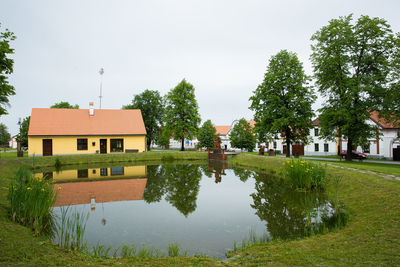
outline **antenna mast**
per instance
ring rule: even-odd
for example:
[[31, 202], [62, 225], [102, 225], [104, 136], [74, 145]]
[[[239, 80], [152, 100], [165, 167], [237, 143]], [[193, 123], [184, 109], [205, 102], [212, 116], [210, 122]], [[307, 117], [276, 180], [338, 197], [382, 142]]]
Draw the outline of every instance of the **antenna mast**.
[[103, 78], [104, 70], [103, 68], [100, 68], [99, 73], [101, 75], [100, 90], [100, 97], [99, 95], [100, 103], [100, 108], [101, 110], [101, 106], [102, 96], [103, 98], [102, 93], [102, 82]]

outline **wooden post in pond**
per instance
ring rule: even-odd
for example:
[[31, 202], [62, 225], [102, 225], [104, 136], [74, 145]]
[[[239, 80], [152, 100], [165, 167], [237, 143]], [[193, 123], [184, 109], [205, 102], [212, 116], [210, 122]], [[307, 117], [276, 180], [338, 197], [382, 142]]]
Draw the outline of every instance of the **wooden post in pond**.
[[[214, 140], [214, 148], [208, 150], [208, 159], [217, 160], [225, 160], [227, 159], [226, 156], [224, 149], [221, 148], [221, 139], [218, 137], [217, 136]], [[212, 149], [212, 154], [211, 152]]]

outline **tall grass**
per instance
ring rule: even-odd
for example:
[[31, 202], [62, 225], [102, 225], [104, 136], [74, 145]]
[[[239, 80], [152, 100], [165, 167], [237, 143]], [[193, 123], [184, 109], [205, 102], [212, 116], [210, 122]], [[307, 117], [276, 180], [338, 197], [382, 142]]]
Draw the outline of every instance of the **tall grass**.
[[8, 198], [10, 205], [10, 212], [11, 220], [32, 228], [36, 237], [42, 234], [52, 234], [54, 226], [52, 216], [51, 206], [55, 203], [56, 197], [51, 184], [41, 178], [35, 178], [30, 170], [25, 167], [21, 167], [17, 169], [14, 177], [11, 181], [9, 188]]
[[57, 239], [58, 246], [69, 249], [80, 250], [86, 249], [87, 245], [84, 237], [86, 228], [86, 224], [89, 217], [89, 213], [85, 214], [76, 210], [70, 211], [70, 206], [65, 207], [61, 207], [61, 215], [60, 222], [56, 223], [55, 232]]
[[282, 171], [285, 178], [291, 182], [294, 186], [300, 189], [312, 190], [313, 189], [324, 189], [327, 183], [326, 174], [326, 166], [319, 164], [311, 163], [311, 162], [299, 159], [292, 159], [282, 164], [283, 166]]

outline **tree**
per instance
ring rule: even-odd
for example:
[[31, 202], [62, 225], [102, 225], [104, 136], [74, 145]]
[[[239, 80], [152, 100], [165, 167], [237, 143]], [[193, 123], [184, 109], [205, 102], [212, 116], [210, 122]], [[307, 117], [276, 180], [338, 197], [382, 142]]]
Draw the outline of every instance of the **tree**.
[[214, 146], [214, 140], [217, 135], [216, 133], [216, 129], [212, 123], [211, 120], [208, 120], [204, 122], [202, 126], [199, 130], [198, 137], [197, 136], [199, 143], [199, 147], [213, 148]]
[[165, 170], [165, 176], [164, 176], [167, 181], [166, 186], [166, 193], [165, 200], [167, 201], [179, 211], [186, 217], [191, 213], [195, 211], [197, 206], [197, 198], [200, 188], [200, 181], [202, 177], [202, 172], [199, 166], [194, 164], [179, 165], [167, 164], [162, 166]]
[[51, 106], [50, 108], [57, 108], [74, 109], [79, 109], [79, 105], [78, 104], [74, 105], [69, 104], [69, 102], [64, 101], [66, 102], [61, 101], [60, 103], [57, 103]]
[[132, 100], [131, 104], [123, 106], [122, 109], [140, 109], [142, 114], [147, 134], [147, 149], [150, 150], [151, 143], [156, 140], [159, 130], [160, 126], [162, 126], [162, 120], [164, 112], [164, 107], [162, 98], [159, 92], [150, 90], [144, 90], [140, 95], [135, 95], [133, 100]]
[[255, 147], [256, 139], [251, 126], [246, 120], [247, 119], [241, 118], [234, 126], [229, 135], [231, 142], [231, 146], [236, 148], [240, 148], [241, 150], [246, 149], [249, 151], [253, 151]]
[[28, 133], [30, 120], [30, 116], [24, 118], [22, 122], [20, 123], [20, 127], [19, 140], [22, 148], [23, 147], [28, 147]]
[[312, 104], [316, 97], [313, 91], [308, 85], [309, 78], [304, 72], [302, 64], [295, 53], [282, 50], [270, 59], [268, 67], [264, 77], [264, 81], [259, 85], [250, 98], [252, 102], [250, 107], [255, 113], [254, 118], [256, 122], [255, 128], [260, 139], [272, 139], [275, 135], [279, 133], [285, 138], [286, 146], [286, 156], [290, 158], [290, 146], [292, 143], [299, 142], [307, 143], [310, 130], [312, 127], [312, 116], [313, 118]]
[[168, 147], [170, 142], [171, 132], [165, 127], [161, 127], [163, 128], [160, 128], [158, 133], [156, 141], [157, 145], [161, 146], [162, 147], [166, 148]]
[[167, 94], [166, 100], [166, 104], [164, 121], [166, 126], [172, 133], [175, 140], [181, 140], [181, 150], [184, 151], [184, 139], [191, 139], [196, 136], [201, 119], [198, 110], [198, 106], [197, 102], [195, 98], [194, 88], [192, 84], [188, 83], [184, 78], [178, 85]]
[[331, 20], [328, 25], [323, 27], [312, 36], [313, 45], [311, 58], [314, 70], [318, 90], [326, 99], [324, 106], [320, 110], [321, 136], [327, 139], [333, 139], [342, 136], [347, 139], [347, 160], [351, 160], [351, 152], [354, 146], [362, 145], [371, 137], [375, 136], [378, 128], [367, 123], [371, 111], [378, 110], [387, 115], [393, 102], [400, 103], [399, 94], [395, 100], [392, 93], [395, 87], [399, 85], [399, 56], [400, 40], [398, 36], [394, 36], [389, 26], [384, 19], [361, 16], [353, 26], [351, 15]]
[[14, 49], [11, 48], [9, 43], [16, 38], [13, 33], [6, 29], [5, 32], [0, 32], [0, 116], [8, 113], [5, 107], [9, 105], [9, 101], [8, 97], [15, 94], [15, 88], [9, 84], [7, 75], [12, 74], [13, 72], [13, 68], [14, 60], [8, 57], [9, 55], [14, 54]]
[[10, 134], [6, 125], [2, 123], [0, 123], [0, 145], [3, 146], [7, 146], [8, 148], [10, 138], [11, 138]]

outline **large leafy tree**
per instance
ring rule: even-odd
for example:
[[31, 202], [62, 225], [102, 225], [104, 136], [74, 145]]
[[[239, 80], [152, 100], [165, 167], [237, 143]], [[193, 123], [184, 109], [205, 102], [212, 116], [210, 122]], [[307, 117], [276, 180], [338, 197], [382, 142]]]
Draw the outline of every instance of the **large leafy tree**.
[[184, 139], [191, 139], [196, 136], [201, 119], [198, 110], [198, 106], [197, 102], [195, 98], [194, 88], [192, 84], [188, 83], [184, 78], [178, 85], [167, 94], [166, 99], [166, 104], [164, 120], [166, 127], [171, 131], [173, 136], [175, 140], [181, 140], [181, 150], [184, 151]]
[[310, 130], [312, 126], [312, 116], [314, 115], [312, 109], [312, 104], [316, 97], [313, 91], [308, 85], [309, 78], [304, 72], [302, 64], [295, 53], [283, 50], [270, 59], [264, 78], [263, 82], [259, 85], [250, 98], [252, 102], [250, 107], [255, 113], [254, 118], [256, 122], [255, 129], [260, 140], [271, 140], [276, 134], [280, 134], [285, 138], [287, 150], [285, 155], [290, 158], [290, 146], [292, 143], [299, 142], [307, 143]]
[[164, 107], [163, 100], [159, 92], [154, 90], [144, 90], [141, 94], [135, 95], [131, 103], [122, 107], [124, 109], [140, 109], [142, 114], [147, 134], [147, 149], [150, 151], [151, 143], [156, 140], [159, 132], [160, 127], [162, 124], [162, 120], [164, 112]]
[[388, 114], [393, 102], [400, 103], [400, 94], [396, 96], [394, 88], [399, 85], [399, 50], [400, 44], [399, 37], [393, 34], [390, 27], [384, 19], [362, 16], [352, 25], [352, 15], [331, 20], [328, 25], [323, 27], [312, 36], [313, 45], [311, 58], [314, 69], [317, 89], [326, 99], [324, 106], [320, 110], [321, 114], [320, 119], [321, 135], [326, 138], [343, 137], [347, 139], [347, 160], [351, 160], [351, 152], [354, 146], [362, 145], [371, 137], [376, 135], [377, 128], [367, 123], [371, 111], [380, 110], [384, 114]]
[[234, 125], [232, 130], [231, 130], [229, 135], [231, 143], [231, 146], [236, 148], [240, 148], [241, 150], [246, 149], [249, 151], [253, 151], [255, 147], [256, 142], [256, 138], [254, 134], [253, 129], [250, 124], [250, 123], [245, 120], [247, 119], [242, 118]]
[[214, 140], [216, 136], [217, 136], [215, 127], [214, 126], [211, 121], [212, 120], [208, 120], [204, 122], [202, 126], [199, 130], [197, 138], [198, 138], [199, 143], [199, 147], [213, 148], [214, 146]]
[[0, 123], [0, 145], [3, 146], [8, 146], [8, 143], [11, 137], [9, 132], [7, 126], [2, 123]]
[[68, 102], [66, 101], [62, 101], [60, 102], [55, 104], [50, 107], [51, 108], [57, 108], [74, 109], [79, 109], [79, 105], [78, 104], [72, 105]]
[[9, 84], [8, 80], [8, 75], [13, 72], [13, 68], [14, 60], [8, 57], [13, 54], [15, 50], [10, 47], [10, 42], [16, 39], [14, 34], [7, 29], [6, 28], [5, 32], [0, 32], [0, 115], [8, 114], [6, 108], [9, 104], [9, 96], [15, 95], [15, 90], [13, 86]]

